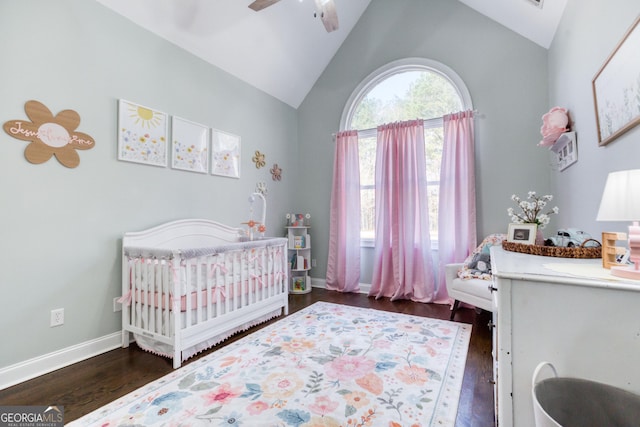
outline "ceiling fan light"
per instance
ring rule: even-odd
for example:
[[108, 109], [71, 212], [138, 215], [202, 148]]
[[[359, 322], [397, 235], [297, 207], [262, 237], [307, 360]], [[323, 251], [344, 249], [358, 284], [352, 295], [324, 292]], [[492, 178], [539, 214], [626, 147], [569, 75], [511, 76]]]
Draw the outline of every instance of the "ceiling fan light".
[[528, 1], [536, 6], [541, 9], [542, 9], [544, 0], [528, 0]]

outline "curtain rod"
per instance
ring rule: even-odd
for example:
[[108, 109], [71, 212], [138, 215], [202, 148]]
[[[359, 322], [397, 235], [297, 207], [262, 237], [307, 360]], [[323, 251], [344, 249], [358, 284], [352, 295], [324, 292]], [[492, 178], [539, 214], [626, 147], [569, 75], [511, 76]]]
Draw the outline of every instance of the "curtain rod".
[[[359, 134], [361, 133], [365, 133], [377, 131], [377, 127], [373, 127], [375, 128], [361, 129], [353, 129], [351, 130], [356, 130]], [[429, 121], [438, 121], [442, 120], [444, 116], [440, 116], [442, 117], [437, 117], [429, 119], [420, 119], [418, 120]], [[472, 111], [474, 115], [474, 118], [478, 117], [479, 118], [483, 117], [476, 108], [470, 111]], [[337, 133], [332, 133], [331, 135], [334, 142], [337, 135]]]

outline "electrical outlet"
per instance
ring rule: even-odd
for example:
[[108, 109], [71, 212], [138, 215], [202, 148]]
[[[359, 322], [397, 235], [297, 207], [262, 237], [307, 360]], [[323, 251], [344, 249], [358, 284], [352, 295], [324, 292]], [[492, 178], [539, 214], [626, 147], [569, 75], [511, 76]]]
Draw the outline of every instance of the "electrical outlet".
[[312, 259], [311, 267], [312, 265], [312, 267], [316, 267], [316, 259]]
[[60, 309], [56, 309], [51, 311], [50, 326], [52, 327], [59, 326], [64, 324], [64, 310], [65, 309], [61, 308]]
[[119, 297], [115, 297], [113, 300], [113, 312], [118, 312], [122, 311], [122, 304], [118, 302]]

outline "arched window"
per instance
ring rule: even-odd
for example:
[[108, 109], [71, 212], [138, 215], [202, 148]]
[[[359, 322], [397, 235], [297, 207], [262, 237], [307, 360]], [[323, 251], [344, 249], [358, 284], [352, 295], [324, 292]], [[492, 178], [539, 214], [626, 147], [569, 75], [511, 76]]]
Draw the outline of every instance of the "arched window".
[[358, 129], [360, 158], [361, 210], [361, 239], [363, 245], [373, 245], [375, 229], [375, 177], [376, 127], [381, 124], [414, 119], [423, 119], [425, 131], [425, 147], [427, 171], [427, 186], [429, 197], [429, 211], [432, 242], [437, 240], [440, 165], [442, 155], [443, 133], [443, 124], [442, 117], [447, 114], [472, 108], [471, 98], [465, 85], [458, 75], [448, 67], [438, 62], [421, 58], [408, 58], [388, 64], [375, 71], [362, 81], [348, 100], [341, 119], [341, 130]]

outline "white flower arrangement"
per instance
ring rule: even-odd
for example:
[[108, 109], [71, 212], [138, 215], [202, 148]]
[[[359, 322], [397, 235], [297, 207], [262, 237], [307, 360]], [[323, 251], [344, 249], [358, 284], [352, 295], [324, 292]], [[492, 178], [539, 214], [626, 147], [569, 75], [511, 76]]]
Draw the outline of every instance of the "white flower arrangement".
[[529, 191], [528, 193], [527, 200], [523, 200], [515, 194], [511, 196], [511, 200], [513, 200], [521, 210], [521, 213], [516, 213], [513, 208], [508, 208], [507, 212], [510, 217], [512, 222], [520, 224], [525, 223], [536, 223], [541, 230], [550, 222], [550, 214], [558, 214], [559, 210], [557, 206], [546, 212], [543, 212], [548, 203], [553, 199], [552, 195], [537, 196], [535, 191]]

